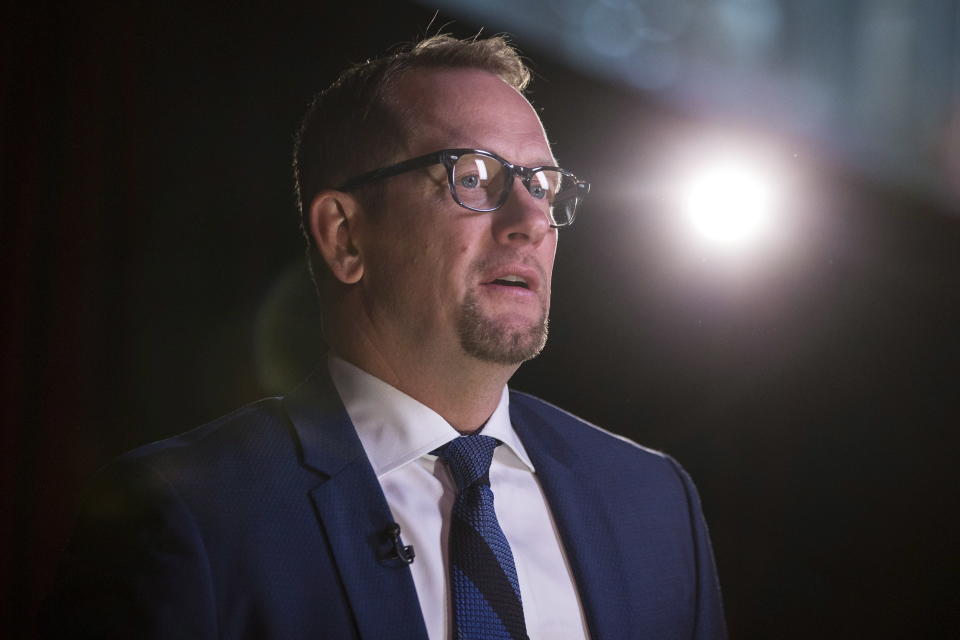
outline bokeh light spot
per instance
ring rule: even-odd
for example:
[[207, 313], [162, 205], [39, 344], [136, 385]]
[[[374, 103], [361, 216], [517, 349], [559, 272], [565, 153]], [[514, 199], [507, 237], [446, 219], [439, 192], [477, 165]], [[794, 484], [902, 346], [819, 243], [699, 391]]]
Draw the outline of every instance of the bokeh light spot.
[[765, 175], [762, 170], [739, 163], [724, 162], [704, 169], [693, 176], [685, 186], [682, 193], [683, 212], [700, 238], [715, 244], [727, 246], [740, 246], [747, 242], [759, 239], [770, 225], [774, 200], [775, 190], [772, 178]]

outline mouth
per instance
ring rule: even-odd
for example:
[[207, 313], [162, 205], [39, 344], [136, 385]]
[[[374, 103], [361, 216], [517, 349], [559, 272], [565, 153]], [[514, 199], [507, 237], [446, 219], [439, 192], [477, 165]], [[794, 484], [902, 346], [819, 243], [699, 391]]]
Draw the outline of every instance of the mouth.
[[507, 274], [482, 284], [491, 285], [495, 285], [511, 287], [517, 287], [525, 289], [531, 289], [530, 285], [524, 277], [514, 274]]
[[483, 271], [479, 284], [495, 288], [501, 291], [509, 291], [519, 294], [525, 291], [538, 294], [543, 280], [542, 270], [536, 264], [529, 264], [517, 261], [507, 262]]

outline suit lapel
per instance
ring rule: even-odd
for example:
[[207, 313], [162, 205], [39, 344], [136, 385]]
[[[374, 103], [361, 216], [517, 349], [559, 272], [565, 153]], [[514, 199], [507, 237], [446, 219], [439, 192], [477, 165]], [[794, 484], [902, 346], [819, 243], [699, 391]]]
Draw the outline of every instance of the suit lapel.
[[628, 637], [627, 612], [630, 604], [623, 601], [623, 594], [617, 586], [629, 584], [619, 559], [621, 545], [633, 542], [617, 539], [613, 521], [615, 510], [609, 505], [604, 492], [590, 483], [591, 473], [583, 465], [603, 463], [599, 461], [584, 461], [572, 444], [560, 439], [559, 432], [528, 407], [512, 400], [510, 406], [511, 421], [535, 467], [538, 480], [543, 490], [560, 533], [565, 552], [572, 569], [590, 633], [593, 638]]
[[381, 488], [353, 426], [331, 382], [325, 366], [321, 366], [303, 386], [283, 400], [301, 444], [304, 465], [317, 473], [323, 480], [309, 493], [344, 587], [361, 638], [427, 638], [426, 631], [411, 573], [407, 565], [390, 556], [391, 541], [386, 532], [393, 519]]

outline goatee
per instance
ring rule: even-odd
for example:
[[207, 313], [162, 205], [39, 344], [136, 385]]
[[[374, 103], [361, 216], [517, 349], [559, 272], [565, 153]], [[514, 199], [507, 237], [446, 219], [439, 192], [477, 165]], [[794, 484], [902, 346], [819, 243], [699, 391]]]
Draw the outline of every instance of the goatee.
[[484, 315], [480, 309], [476, 295], [471, 291], [464, 300], [458, 320], [458, 331], [461, 345], [465, 352], [483, 361], [500, 364], [519, 364], [535, 357], [542, 351], [547, 341], [549, 322], [547, 308], [543, 309], [540, 318], [525, 328], [511, 328], [498, 324], [496, 320]]

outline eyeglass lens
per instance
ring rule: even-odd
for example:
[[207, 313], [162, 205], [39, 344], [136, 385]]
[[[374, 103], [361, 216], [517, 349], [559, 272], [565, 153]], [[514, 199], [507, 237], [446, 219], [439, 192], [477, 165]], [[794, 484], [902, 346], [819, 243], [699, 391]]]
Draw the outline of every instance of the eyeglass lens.
[[[505, 190], [509, 188], [508, 179], [510, 174], [504, 165], [494, 158], [478, 154], [465, 154], [458, 158], [453, 167], [453, 180], [454, 190], [459, 201], [466, 207], [477, 210], [493, 210], [499, 206]], [[555, 226], [562, 226], [570, 223], [575, 212], [578, 193], [576, 180], [570, 176], [555, 170], [545, 169], [533, 174], [528, 186], [529, 193], [535, 198], [544, 200], [547, 205], [551, 222]]]

